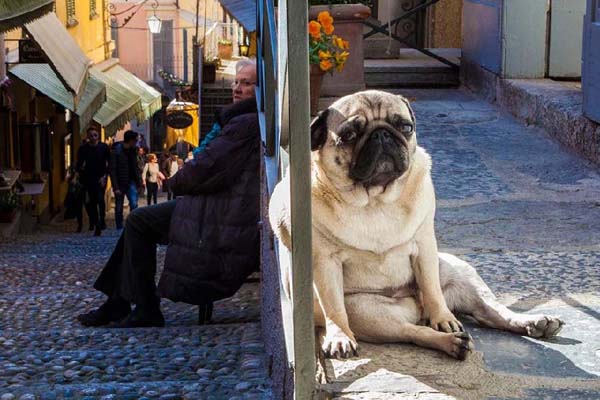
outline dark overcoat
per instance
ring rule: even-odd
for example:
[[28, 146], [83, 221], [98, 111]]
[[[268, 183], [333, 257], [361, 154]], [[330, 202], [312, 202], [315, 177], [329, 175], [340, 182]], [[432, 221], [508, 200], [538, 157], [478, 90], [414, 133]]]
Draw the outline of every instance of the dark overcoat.
[[259, 268], [260, 173], [261, 141], [255, 101], [237, 103], [222, 112], [223, 130], [209, 145], [205, 150], [189, 162], [167, 182], [179, 197], [171, 221], [164, 269], [158, 287], [159, 296], [192, 304], [201, 304], [232, 296], [241, 286], [249, 274]]

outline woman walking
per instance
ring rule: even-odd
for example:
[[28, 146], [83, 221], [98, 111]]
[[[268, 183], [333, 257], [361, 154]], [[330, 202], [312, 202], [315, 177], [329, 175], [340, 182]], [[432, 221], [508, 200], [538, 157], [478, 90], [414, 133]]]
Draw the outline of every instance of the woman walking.
[[148, 155], [147, 160], [148, 160], [144, 166], [142, 173], [142, 180], [143, 184], [146, 188], [147, 192], [147, 203], [149, 206], [153, 200], [153, 204], [157, 204], [157, 195], [159, 186], [162, 185], [162, 180], [164, 179], [164, 175], [160, 172], [158, 162], [157, 156], [152, 153]]

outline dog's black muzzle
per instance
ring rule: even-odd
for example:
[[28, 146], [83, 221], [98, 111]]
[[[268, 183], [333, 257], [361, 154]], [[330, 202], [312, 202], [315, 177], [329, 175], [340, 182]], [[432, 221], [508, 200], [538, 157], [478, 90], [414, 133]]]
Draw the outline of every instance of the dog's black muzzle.
[[408, 145], [406, 141], [401, 139], [399, 135], [385, 128], [378, 128], [373, 130], [358, 152], [350, 170], [350, 178], [366, 187], [377, 186], [386, 186], [391, 182], [400, 177], [408, 169], [409, 159]]

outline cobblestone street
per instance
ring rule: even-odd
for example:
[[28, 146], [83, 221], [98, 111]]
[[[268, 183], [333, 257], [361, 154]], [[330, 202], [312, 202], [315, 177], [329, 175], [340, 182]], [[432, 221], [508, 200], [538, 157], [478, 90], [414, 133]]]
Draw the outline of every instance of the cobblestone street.
[[[104, 296], [90, 288], [119, 236], [111, 223], [101, 238], [93, 238], [90, 231], [75, 235], [73, 223], [43, 227], [40, 233], [2, 242], [0, 246], [0, 399], [53, 399], [57, 398], [122, 399], [154, 398], [161, 399], [270, 399], [270, 387], [264, 362], [260, 328], [258, 283], [247, 283], [233, 299], [216, 303], [212, 325], [197, 326], [197, 307], [163, 300], [162, 307], [166, 320], [166, 328], [124, 329], [83, 328], [75, 319], [76, 315], [99, 305]], [[159, 254], [159, 261], [165, 255], [162, 250]]]
[[397, 90], [412, 101], [416, 113], [418, 142], [432, 155], [434, 181], [438, 202], [436, 229], [440, 249], [458, 255], [471, 263], [504, 304], [527, 313], [545, 313], [561, 317], [567, 324], [557, 337], [543, 341], [478, 327], [475, 323], [468, 323], [468, 331], [474, 336], [476, 352], [464, 362], [453, 360], [441, 353], [409, 345], [391, 345], [381, 346], [362, 343], [359, 357], [351, 360], [328, 362], [328, 375], [334, 379], [327, 389], [345, 399], [510, 399], [600, 399], [600, 229], [600, 177], [598, 168], [589, 165], [554, 142], [541, 130], [524, 124], [503, 113], [499, 109], [460, 90]]

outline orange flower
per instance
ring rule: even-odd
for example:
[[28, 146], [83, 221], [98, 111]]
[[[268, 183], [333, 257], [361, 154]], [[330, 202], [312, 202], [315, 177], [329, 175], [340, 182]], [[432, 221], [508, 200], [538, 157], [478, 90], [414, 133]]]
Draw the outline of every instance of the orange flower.
[[318, 14], [318, 21], [323, 25], [331, 24], [333, 23], [333, 19], [328, 11], [323, 11]]
[[339, 46], [346, 50], [349, 49], [349, 41], [345, 40], [342, 40], [342, 46]]
[[331, 69], [334, 65], [329, 59], [323, 59], [325, 60], [321, 60], [319, 64], [321, 69], [324, 71], [327, 71]]
[[318, 20], [321, 24], [323, 26], [323, 30], [325, 34], [330, 35], [333, 33], [334, 29], [333, 23], [333, 19], [329, 13], [328, 11], [321, 11], [318, 16]]
[[310, 34], [313, 39], [318, 40], [321, 38], [321, 24], [315, 21], [310, 21], [309, 24], [308, 29]]

